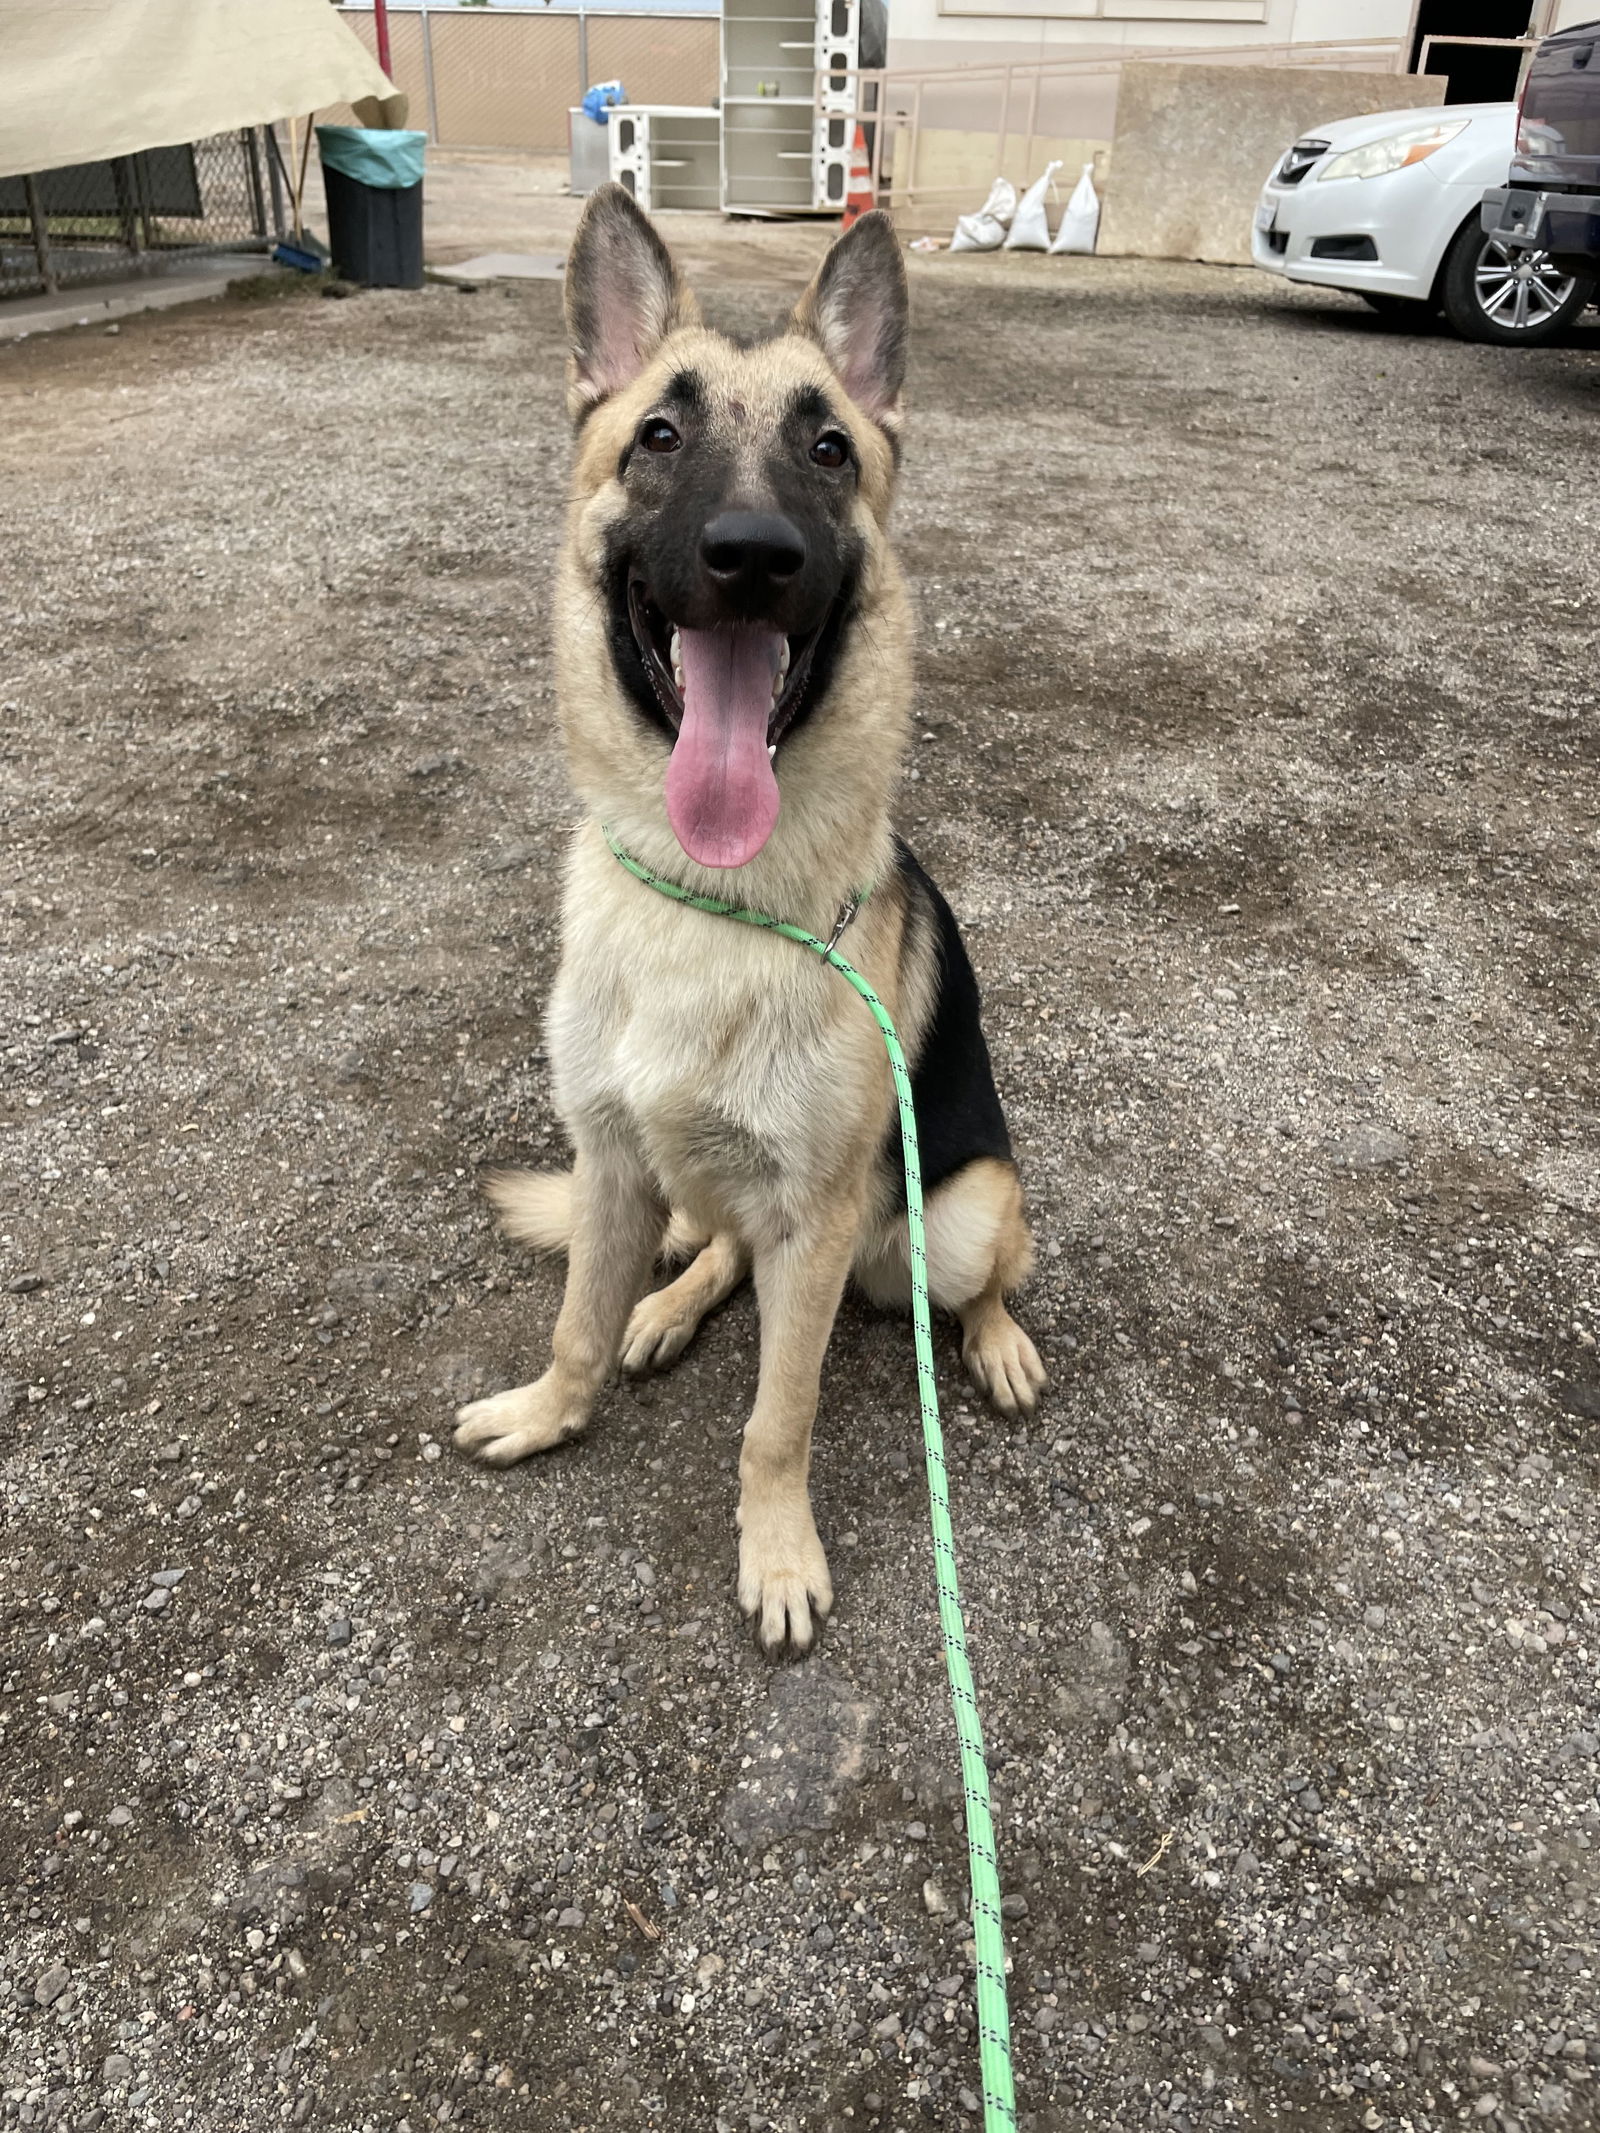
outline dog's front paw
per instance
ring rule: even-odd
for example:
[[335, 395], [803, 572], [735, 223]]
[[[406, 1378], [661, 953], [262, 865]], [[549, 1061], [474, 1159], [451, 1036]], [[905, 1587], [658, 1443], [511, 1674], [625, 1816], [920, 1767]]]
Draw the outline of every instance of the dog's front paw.
[[508, 1465], [552, 1447], [581, 1432], [588, 1419], [588, 1406], [562, 1393], [553, 1382], [553, 1371], [537, 1381], [459, 1408], [453, 1442], [456, 1448], [496, 1465]]
[[829, 1568], [805, 1499], [796, 1506], [774, 1505], [741, 1512], [738, 1600], [744, 1614], [754, 1618], [758, 1642], [770, 1656], [787, 1647], [802, 1654], [813, 1644], [816, 1623], [830, 1612], [833, 1596]]

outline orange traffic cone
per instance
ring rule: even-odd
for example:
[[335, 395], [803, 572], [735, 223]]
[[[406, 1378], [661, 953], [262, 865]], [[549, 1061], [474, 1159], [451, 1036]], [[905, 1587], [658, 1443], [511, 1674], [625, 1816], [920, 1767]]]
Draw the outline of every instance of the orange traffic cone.
[[872, 180], [870, 159], [862, 126], [857, 124], [854, 132], [848, 188], [841, 226], [847, 231], [860, 216], [873, 210], [877, 205]]

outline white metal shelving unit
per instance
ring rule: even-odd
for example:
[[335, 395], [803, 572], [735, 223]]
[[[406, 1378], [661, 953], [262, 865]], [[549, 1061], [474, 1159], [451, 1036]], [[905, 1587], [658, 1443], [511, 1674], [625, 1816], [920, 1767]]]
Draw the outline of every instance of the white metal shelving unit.
[[858, 0], [735, 0], [724, 0], [722, 23], [722, 206], [727, 213], [802, 214], [843, 212], [848, 186], [860, 36]]
[[645, 212], [669, 209], [715, 209], [721, 202], [720, 112], [710, 107], [624, 106], [613, 107], [608, 120], [610, 177], [628, 190]]

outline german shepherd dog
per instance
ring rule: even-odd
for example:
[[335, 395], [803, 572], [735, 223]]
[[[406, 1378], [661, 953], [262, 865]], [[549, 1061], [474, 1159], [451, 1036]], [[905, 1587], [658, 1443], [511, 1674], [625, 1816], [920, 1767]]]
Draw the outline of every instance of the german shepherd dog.
[[[888, 217], [872, 212], [841, 237], [777, 337], [746, 347], [706, 328], [654, 227], [616, 184], [588, 202], [568, 260], [569, 405], [578, 428], [572, 498], [555, 605], [559, 697], [571, 773], [587, 814], [571, 845], [548, 1038], [556, 1104], [577, 1151], [570, 1173], [499, 1172], [488, 1189], [509, 1236], [571, 1257], [546, 1374], [459, 1411], [456, 1445], [503, 1465], [580, 1433], [608, 1376], [670, 1364], [708, 1314], [753, 1270], [761, 1323], [759, 1385], [740, 1463], [738, 1598], [765, 1649], [807, 1649], [833, 1594], [807, 1491], [821, 1367], [846, 1277], [886, 1305], [908, 1300], [909, 1258], [897, 1110], [881, 1037], [860, 998], [822, 959], [785, 938], [677, 904], [621, 867], [606, 838], [682, 888], [797, 922], [821, 938], [865, 888], [843, 948], [890, 1009], [910, 1062], [925, 1176], [928, 1280], [934, 1302], [959, 1316], [970, 1375], [1003, 1412], [1031, 1409], [1045, 1372], [1003, 1300], [1033, 1263], [1019, 1182], [979, 1020], [978, 986], [948, 905], [889, 824], [912, 691], [909, 602], [885, 533], [896, 471], [908, 304], [904, 266]], [[662, 1250], [690, 1258], [669, 1285], [640, 1299]]]

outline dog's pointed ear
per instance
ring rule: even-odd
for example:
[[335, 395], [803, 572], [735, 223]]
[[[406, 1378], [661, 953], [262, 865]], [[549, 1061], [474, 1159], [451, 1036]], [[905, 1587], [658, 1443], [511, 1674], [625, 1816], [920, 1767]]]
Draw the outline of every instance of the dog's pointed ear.
[[667, 333], [699, 320], [698, 304], [679, 278], [670, 255], [655, 229], [622, 186], [607, 182], [589, 197], [573, 240], [565, 274], [565, 310], [569, 341], [569, 408], [575, 420], [634, 380]]
[[890, 431], [897, 427], [906, 360], [909, 302], [904, 263], [889, 215], [875, 210], [861, 217], [833, 246], [792, 316], [792, 329], [818, 342], [853, 401], [875, 421]]

